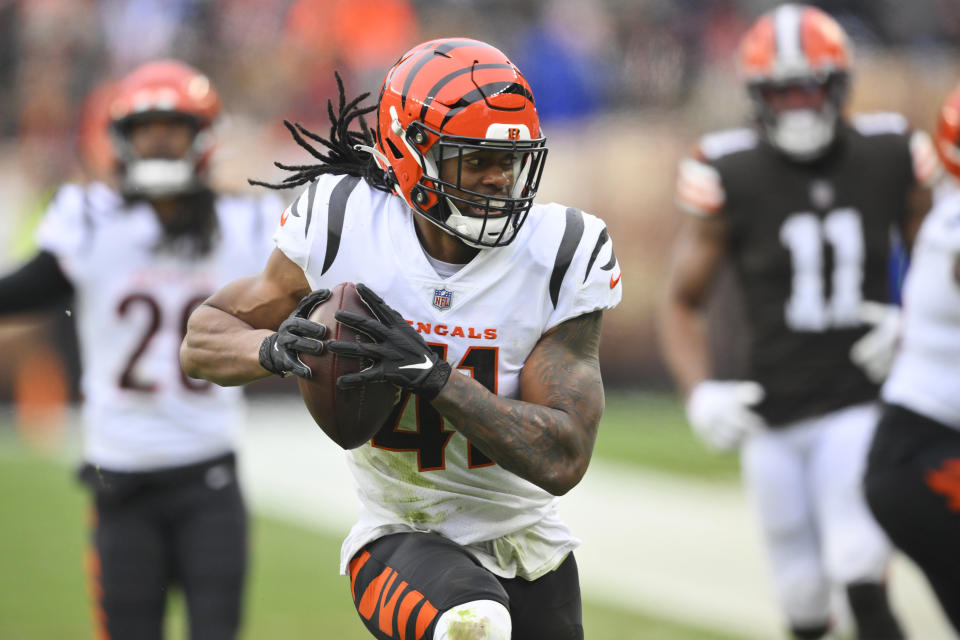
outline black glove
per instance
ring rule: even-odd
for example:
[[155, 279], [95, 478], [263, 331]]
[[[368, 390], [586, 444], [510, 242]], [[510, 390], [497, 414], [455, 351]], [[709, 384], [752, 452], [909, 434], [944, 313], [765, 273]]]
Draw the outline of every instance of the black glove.
[[322, 324], [306, 319], [316, 306], [330, 298], [331, 292], [327, 289], [318, 289], [304, 297], [293, 312], [281, 324], [276, 332], [263, 340], [259, 352], [259, 363], [265, 369], [282, 377], [288, 377], [291, 373], [309, 380], [312, 376], [312, 370], [299, 359], [299, 353], [321, 355], [324, 346], [322, 340], [326, 334], [326, 327]]
[[372, 338], [373, 343], [334, 341], [327, 343], [329, 350], [339, 355], [367, 359], [373, 362], [371, 366], [359, 372], [340, 376], [337, 381], [338, 388], [345, 389], [373, 382], [387, 381], [405, 389], [429, 401], [437, 395], [446, 383], [451, 373], [451, 367], [436, 354], [402, 316], [388, 305], [375, 293], [363, 284], [357, 284], [355, 289], [377, 319], [372, 319], [347, 311], [336, 311], [335, 318], [341, 323]]

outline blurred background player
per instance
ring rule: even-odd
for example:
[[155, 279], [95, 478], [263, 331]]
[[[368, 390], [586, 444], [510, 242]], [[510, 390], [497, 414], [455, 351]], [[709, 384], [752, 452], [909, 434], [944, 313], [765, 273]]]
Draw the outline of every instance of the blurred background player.
[[[910, 130], [904, 118], [894, 112], [845, 117], [851, 53], [845, 32], [830, 16], [812, 7], [787, 3], [759, 17], [741, 40], [738, 63], [752, 103], [756, 126], [703, 136], [695, 153], [680, 163], [677, 199], [689, 214], [676, 241], [666, 300], [661, 311], [661, 345], [673, 377], [686, 397], [687, 417], [695, 432], [712, 447], [725, 451], [741, 446], [742, 471], [760, 515], [780, 605], [796, 638], [820, 638], [831, 626], [831, 585], [844, 586], [861, 639], [899, 638], [903, 636], [888, 604], [883, 581], [891, 549], [867, 509], [861, 489], [864, 459], [877, 418], [876, 394], [891, 361], [898, 324], [898, 310], [887, 303], [892, 232], [911, 237], [929, 203], [929, 191], [917, 188], [933, 180], [938, 166], [928, 135]], [[741, 381], [713, 379], [703, 313], [720, 267], [729, 259], [742, 293], [749, 332], [748, 369]]]
[[918, 233], [904, 287], [904, 327], [896, 360], [882, 391], [883, 414], [870, 451], [865, 484], [869, 506], [896, 546], [909, 555], [923, 570], [954, 628], [960, 633], [960, 559], [955, 548], [960, 535], [960, 329], [960, 194], [954, 181], [960, 177], [960, 85], [948, 97], [941, 109], [935, 147], [954, 184], [927, 216]]
[[[590, 461], [604, 399], [598, 355], [602, 313], [621, 300], [620, 269], [604, 222], [575, 208], [534, 203], [546, 153], [532, 91], [517, 67], [498, 49], [467, 37], [428, 41], [410, 50], [386, 73], [377, 107], [358, 107], [365, 95], [347, 103], [342, 94], [328, 141], [291, 125], [293, 135], [320, 163], [296, 168], [282, 186], [309, 185], [283, 214], [275, 239], [278, 246], [261, 275], [231, 283], [192, 314], [181, 357], [187, 372], [223, 384], [241, 384], [272, 374], [310, 376], [297, 354], [327, 348], [343, 356], [368, 358], [370, 367], [337, 380], [339, 388], [386, 380], [405, 390], [395, 413], [369, 442], [347, 453], [363, 508], [341, 551], [341, 572], [350, 576], [351, 597], [368, 630], [377, 638], [458, 639], [583, 638], [579, 577], [573, 551], [579, 543], [557, 514], [557, 498], [579, 483]], [[377, 321], [339, 311], [337, 319], [373, 337], [377, 344], [322, 342], [325, 328], [304, 318], [342, 281], [354, 281]], [[350, 123], [377, 109], [376, 144], [368, 129], [350, 132]], [[330, 153], [322, 155], [308, 141], [320, 141]]]
[[170, 60], [143, 64], [118, 83], [104, 100], [116, 161], [116, 185], [99, 181], [61, 186], [50, 204], [38, 231], [38, 253], [24, 265], [0, 280], [0, 314], [43, 309], [56, 303], [75, 311], [83, 370], [84, 463], [81, 476], [93, 493], [95, 505], [92, 576], [97, 581], [98, 631], [112, 638], [160, 638], [168, 587], [179, 584], [185, 594], [191, 638], [235, 638], [238, 632], [247, 553], [246, 510], [237, 484], [234, 454], [241, 418], [241, 394], [185, 375], [179, 366], [178, 349], [190, 312], [223, 283], [259, 267], [271, 247], [264, 239], [280, 201], [217, 195], [211, 190], [206, 177], [213, 146], [212, 127], [221, 111], [221, 100], [206, 75], [184, 64]]

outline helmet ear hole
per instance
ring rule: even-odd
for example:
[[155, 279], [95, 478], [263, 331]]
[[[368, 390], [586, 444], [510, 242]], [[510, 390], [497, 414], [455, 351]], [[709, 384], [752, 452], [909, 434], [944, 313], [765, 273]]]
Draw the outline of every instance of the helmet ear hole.
[[391, 152], [395, 159], [399, 160], [403, 158], [403, 155], [397, 147], [393, 141], [388, 138], [387, 137], [386, 141], [389, 148]]

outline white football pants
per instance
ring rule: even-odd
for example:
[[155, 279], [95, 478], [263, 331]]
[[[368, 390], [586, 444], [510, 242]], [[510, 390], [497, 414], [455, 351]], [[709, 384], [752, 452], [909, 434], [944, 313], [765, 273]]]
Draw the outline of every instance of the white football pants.
[[741, 452], [744, 481], [758, 511], [770, 557], [778, 600], [791, 626], [810, 626], [825, 623], [830, 617], [830, 586], [859, 582], [878, 582], [884, 579], [891, 551], [889, 542], [867, 508], [862, 487], [866, 458], [879, 417], [879, 407], [870, 402], [753, 435], [745, 442]]

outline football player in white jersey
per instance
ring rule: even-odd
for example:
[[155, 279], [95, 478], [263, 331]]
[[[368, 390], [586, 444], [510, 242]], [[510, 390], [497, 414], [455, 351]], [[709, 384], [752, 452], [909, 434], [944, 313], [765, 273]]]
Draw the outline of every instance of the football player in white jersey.
[[954, 628], [960, 633], [960, 559], [955, 548], [960, 536], [960, 349], [960, 191], [955, 188], [960, 176], [960, 85], [948, 97], [942, 107], [934, 143], [951, 182], [920, 228], [904, 287], [904, 325], [898, 354], [882, 391], [883, 412], [869, 455], [865, 486], [869, 506], [896, 546], [909, 555], [923, 570]]
[[[223, 384], [240, 384], [272, 374], [310, 376], [297, 354], [329, 351], [370, 360], [371, 367], [338, 380], [339, 387], [387, 380], [404, 391], [394, 413], [369, 442], [347, 453], [363, 508], [343, 546], [341, 560], [358, 613], [376, 638], [583, 638], [580, 593], [573, 551], [579, 542], [557, 516], [557, 499], [580, 481], [589, 462], [604, 401], [598, 358], [602, 312], [621, 300], [620, 270], [606, 227], [600, 219], [571, 207], [533, 203], [547, 151], [530, 87], [514, 64], [498, 49], [473, 39], [432, 40], [411, 49], [388, 72], [375, 107], [341, 99], [328, 141], [291, 125], [295, 138], [322, 162], [297, 169], [284, 185], [309, 185], [281, 215], [275, 250], [261, 275], [234, 283], [214, 295], [192, 315], [180, 357], [187, 372]], [[373, 337], [377, 344], [323, 342], [325, 328], [304, 319], [332, 286], [352, 281], [378, 321], [340, 312], [337, 319]], [[366, 128], [350, 131], [351, 122], [376, 109], [376, 140]], [[305, 138], [322, 141], [329, 154], [313, 150]]]
[[177, 61], [156, 61], [141, 66], [119, 82], [108, 108], [118, 167], [117, 186], [99, 182], [63, 185], [54, 197], [38, 230], [39, 253], [20, 269], [0, 280], [0, 313], [31, 310], [72, 295], [82, 359], [84, 481], [93, 491], [96, 512], [93, 535], [97, 635], [117, 639], [161, 638], [167, 589], [178, 584], [185, 594], [191, 638], [235, 638], [238, 632], [247, 553], [246, 512], [236, 477], [234, 457], [242, 411], [240, 392], [188, 377], [179, 366], [178, 351], [189, 313], [217, 288], [241, 275], [256, 272], [272, 247], [264, 238], [280, 199], [216, 195], [205, 181], [212, 148], [211, 127], [221, 110], [220, 98], [205, 74]]
[[[695, 153], [680, 164], [677, 201], [688, 214], [677, 241], [661, 319], [661, 342], [666, 361], [686, 398], [687, 417], [695, 432], [715, 450], [740, 449], [744, 477], [759, 514], [772, 566], [777, 598], [793, 637], [818, 639], [830, 632], [832, 589], [845, 590], [860, 638], [899, 638], [903, 635], [888, 605], [884, 582], [891, 547], [867, 507], [860, 488], [866, 453], [876, 423], [878, 386], [891, 363], [899, 314], [888, 302], [892, 232], [908, 237], [925, 211], [938, 164], [928, 135], [912, 131], [900, 114], [844, 114], [851, 55], [845, 32], [830, 16], [808, 5], [784, 4], [758, 18], [740, 42], [739, 66], [754, 109], [755, 126], [704, 135]], [[724, 261], [730, 263], [743, 296], [743, 311], [749, 331], [748, 370], [743, 380], [716, 380], [711, 375], [703, 311]]]

